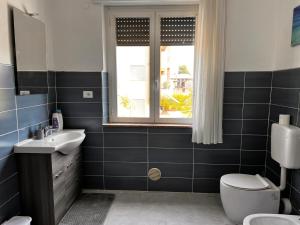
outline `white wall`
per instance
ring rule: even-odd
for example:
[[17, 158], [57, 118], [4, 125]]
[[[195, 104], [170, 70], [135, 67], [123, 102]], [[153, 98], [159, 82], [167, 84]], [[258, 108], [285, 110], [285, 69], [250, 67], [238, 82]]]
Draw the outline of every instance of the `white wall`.
[[[46, 0], [0, 0], [0, 63], [5, 64], [13, 64], [12, 38], [11, 33], [11, 7], [15, 7], [25, 12], [36, 12], [40, 15], [35, 18], [37, 18], [45, 23], [47, 22], [46, 5]], [[48, 60], [51, 61], [51, 57], [49, 54], [51, 54], [51, 44], [52, 43], [49, 38], [47, 41], [47, 49], [50, 49], [50, 50], [47, 50], [49, 56], [47, 56]], [[50, 34], [47, 36], [50, 37]]]
[[91, 4], [91, 1], [73, 0], [51, 0], [52, 5], [51, 8], [51, 29], [53, 33], [53, 41], [54, 45], [53, 54], [55, 69], [62, 71], [101, 71], [102, 67], [101, 23], [101, 10], [100, 5]]
[[[277, 2], [283, 0], [227, 0], [228, 5], [227, 8], [226, 55], [226, 71], [234, 71], [273, 70], [275, 63], [275, 24]], [[54, 47], [53, 51], [55, 70], [76, 71], [98, 71], [102, 69], [101, 29], [101, 12], [100, 5], [91, 4], [91, 1], [73, 0], [51, 0], [52, 4], [51, 13], [51, 17]]]
[[300, 0], [281, 0], [278, 6], [277, 12], [277, 18], [276, 25], [277, 23], [276, 45], [276, 49], [275, 56], [276, 54], [275, 65], [275, 70], [287, 69], [300, 67], [300, 46], [291, 47], [292, 22], [293, 14], [293, 10], [295, 7], [300, 5]]
[[227, 0], [227, 13], [226, 44], [226, 71], [258, 71], [270, 70], [274, 69], [275, 59], [276, 28], [275, 19], [277, 16], [277, 8], [278, 0]]
[[[102, 18], [100, 5], [91, 4], [92, 0], [0, 0], [0, 62], [9, 64], [12, 63], [12, 59], [8, 20], [8, 9], [7, 4], [12, 5], [24, 10], [24, 4], [29, 11], [36, 11], [40, 13], [39, 19], [47, 23], [47, 53], [48, 69], [70, 71], [99, 71], [102, 69], [101, 18]], [[300, 47], [291, 48], [290, 43], [292, 14], [292, 10], [295, 5], [300, 4], [300, 0], [227, 0], [226, 55], [226, 71], [256, 71], [280, 69], [296, 67], [300, 67]]]

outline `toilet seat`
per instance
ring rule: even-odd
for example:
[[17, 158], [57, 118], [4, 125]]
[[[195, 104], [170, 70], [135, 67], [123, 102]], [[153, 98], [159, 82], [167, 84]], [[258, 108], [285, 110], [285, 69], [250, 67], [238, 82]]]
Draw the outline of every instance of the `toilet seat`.
[[234, 188], [244, 190], [255, 191], [269, 189], [270, 187], [270, 185], [264, 178], [257, 174], [258, 175], [238, 174], [229, 174], [222, 176], [221, 181], [222, 183]]

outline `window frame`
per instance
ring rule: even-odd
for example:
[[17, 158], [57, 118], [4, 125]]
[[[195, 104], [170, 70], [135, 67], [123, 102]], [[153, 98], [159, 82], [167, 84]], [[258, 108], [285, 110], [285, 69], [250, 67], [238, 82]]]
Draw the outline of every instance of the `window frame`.
[[[160, 118], [160, 38], [160, 18], [165, 17], [193, 17], [197, 18], [197, 12], [198, 6], [194, 5], [183, 5], [179, 6], [174, 6], [116, 6], [105, 7], [105, 19], [106, 41], [107, 50], [106, 52], [108, 76], [109, 78], [109, 123], [115, 123], [164, 124], [183, 124], [190, 125], [192, 121], [192, 118]], [[150, 105], [149, 118], [131, 117], [117, 117], [117, 85], [116, 62], [116, 26], [116, 17], [149, 17], [150, 21], [150, 68], [150, 83], [149, 92], [150, 99], [149, 101]]]

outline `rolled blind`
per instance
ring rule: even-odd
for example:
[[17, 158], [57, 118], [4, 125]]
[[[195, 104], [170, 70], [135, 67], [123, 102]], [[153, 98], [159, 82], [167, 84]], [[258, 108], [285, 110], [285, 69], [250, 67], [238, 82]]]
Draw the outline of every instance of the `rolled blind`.
[[195, 17], [164, 17], [166, 18], [161, 18], [160, 23], [160, 38], [161, 46], [171, 46], [178, 45], [176, 46], [194, 45], [195, 33]]
[[116, 30], [117, 42], [117, 46], [149, 46], [150, 44], [150, 19], [148, 18], [116, 18]]

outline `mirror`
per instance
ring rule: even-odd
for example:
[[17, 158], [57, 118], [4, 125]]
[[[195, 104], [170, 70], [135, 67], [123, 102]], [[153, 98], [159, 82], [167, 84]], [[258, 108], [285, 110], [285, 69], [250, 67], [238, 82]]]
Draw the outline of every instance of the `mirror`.
[[33, 17], [26, 14], [18, 9], [14, 8], [13, 11], [14, 39], [15, 56], [16, 70], [16, 84], [17, 94], [21, 95], [38, 94], [47, 94], [48, 92], [47, 72], [46, 57], [46, 42], [45, 27], [44, 23]]

